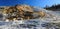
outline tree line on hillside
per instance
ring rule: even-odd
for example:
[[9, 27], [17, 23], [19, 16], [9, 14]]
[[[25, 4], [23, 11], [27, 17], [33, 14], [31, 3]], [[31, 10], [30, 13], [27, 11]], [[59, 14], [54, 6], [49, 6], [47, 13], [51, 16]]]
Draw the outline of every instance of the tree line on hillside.
[[44, 7], [44, 9], [49, 10], [56, 11], [60, 11], [60, 4], [56, 5], [53, 5], [49, 7], [49, 6]]

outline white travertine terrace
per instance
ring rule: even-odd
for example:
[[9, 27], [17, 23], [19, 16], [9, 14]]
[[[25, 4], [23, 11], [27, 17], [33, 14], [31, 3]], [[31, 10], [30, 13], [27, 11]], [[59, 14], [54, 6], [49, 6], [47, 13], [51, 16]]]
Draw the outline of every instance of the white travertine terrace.
[[[11, 21], [9, 22], [9, 20], [4, 17], [7, 17], [8, 14], [5, 14], [1, 12], [3, 14], [3, 19], [6, 19], [6, 21], [4, 20], [3, 21], [0, 21], [4, 25], [0, 26], [0, 29], [29, 29], [29, 28], [24, 28], [20, 26], [20, 24], [33, 24], [34, 22], [33, 21], [39, 22], [34, 24], [35, 25], [35, 24], [39, 24], [39, 25], [37, 25], [37, 27], [36, 27], [37, 29], [45, 29], [45, 27], [41, 27], [41, 24], [43, 24], [43, 23], [60, 23], [60, 15], [58, 15], [59, 13], [57, 13], [53, 11], [49, 11], [49, 10], [41, 9], [41, 8], [32, 7], [33, 9], [30, 8], [30, 6], [27, 6], [27, 5], [22, 5], [22, 6], [25, 6], [24, 9], [23, 9], [24, 11], [26, 10], [26, 11], [30, 11], [31, 12], [31, 11], [35, 13], [33, 13], [33, 16], [36, 17], [36, 16], [41, 15], [40, 17], [34, 19], [30, 19], [28, 20], [27, 18], [26, 20], [15, 20], [16, 18], [13, 19], [14, 21]], [[30, 10], [27, 9], [27, 8], [25, 8], [26, 6], [30, 8]], [[30, 28], [30, 29], [33, 29], [34, 27]], [[37, 9], [36, 11], [35, 9]], [[44, 16], [42, 14], [44, 14]], [[42, 15], [43, 17], [41, 17]], [[31, 23], [29, 21], [31, 21]], [[43, 11], [41, 12], [41, 11]], [[20, 9], [20, 8], [19, 8]], [[25, 10], [24, 9], [25, 9]], [[27, 9], [27, 10], [26, 10]], [[44, 13], [45, 13], [45, 14]], [[17, 27], [18, 26], [18, 27]]]

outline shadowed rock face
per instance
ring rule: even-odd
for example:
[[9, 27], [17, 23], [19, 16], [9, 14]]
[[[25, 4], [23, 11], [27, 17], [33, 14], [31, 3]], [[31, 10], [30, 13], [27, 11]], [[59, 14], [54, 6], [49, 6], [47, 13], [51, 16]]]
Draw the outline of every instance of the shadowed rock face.
[[[36, 12], [35, 13], [34, 8], [28, 5], [15, 5], [17, 6], [12, 6], [7, 9], [6, 9], [2, 12], [9, 15], [6, 16], [9, 16], [5, 18], [11, 20], [22, 20], [20, 19], [24, 20], [29, 19], [33, 19], [39, 17], [44, 17], [45, 15], [46, 14], [42, 11], [38, 12], [40, 11]], [[37, 16], [34, 17], [33, 13], [34, 15], [36, 13]]]
[[0, 18], [4, 17], [2, 16], [4, 15], [0, 14]]

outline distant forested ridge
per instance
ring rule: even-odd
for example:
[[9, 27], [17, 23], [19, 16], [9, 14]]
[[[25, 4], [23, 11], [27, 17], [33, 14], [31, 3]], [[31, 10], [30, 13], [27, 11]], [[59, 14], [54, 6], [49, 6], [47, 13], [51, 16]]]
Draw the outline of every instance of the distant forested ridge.
[[48, 6], [44, 7], [44, 9], [49, 10], [56, 11], [60, 11], [60, 4], [56, 5], [52, 5], [51, 7]]

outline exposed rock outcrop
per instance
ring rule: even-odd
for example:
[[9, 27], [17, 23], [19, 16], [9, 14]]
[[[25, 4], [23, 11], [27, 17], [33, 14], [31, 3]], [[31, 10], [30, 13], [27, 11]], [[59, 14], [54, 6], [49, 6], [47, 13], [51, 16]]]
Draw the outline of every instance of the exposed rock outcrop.
[[[45, 15], [46, 14], [42, 11], [35, 12], [34, 10], [33, 7], [32, 7], [28, 5], [15, 5], [17, 6], [12, 6], [8, 8], [3, 11], [4, 14], [8, 14], [6, 18], [6, 19], [13, 20], [26, 20], [33, 19], [39, 17], [44, 17]], [[37, 16], [34, 17], [34, 14], [36, 13]]]

